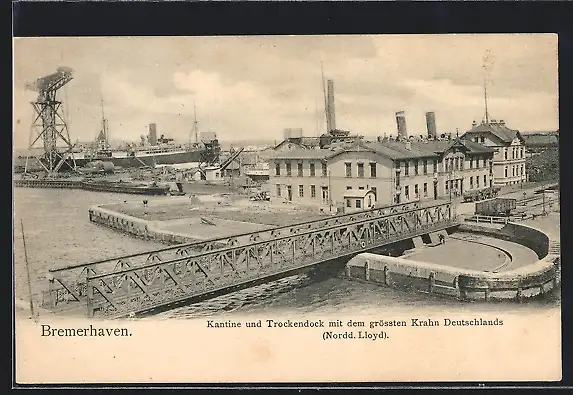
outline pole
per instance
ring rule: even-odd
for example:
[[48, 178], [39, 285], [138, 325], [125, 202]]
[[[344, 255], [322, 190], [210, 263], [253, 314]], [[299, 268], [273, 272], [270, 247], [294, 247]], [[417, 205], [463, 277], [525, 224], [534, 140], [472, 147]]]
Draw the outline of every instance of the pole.
[[544, 215], [546, 214], [545, 203], [545, 190], [543, 190], [542, 193], [542, 204], [543, 210], [542, 214]]
[[21, 218], [21, 223], [22, 235], [24, 250], [25, 260], [27, 272], [28, 286], [30, 301], [30, 308], [32, 317], [34, 317], [33, 297], [32, 294], [31, 282], [29, 266], [28, 262], [26, 244], [24, 230], [23, 221]]
[[331, 173], [332, 172], [328, 171], [328, 189], [329, 203], [329, 207], [330, 213], [332, 210], [332, 199], [331, 182]]

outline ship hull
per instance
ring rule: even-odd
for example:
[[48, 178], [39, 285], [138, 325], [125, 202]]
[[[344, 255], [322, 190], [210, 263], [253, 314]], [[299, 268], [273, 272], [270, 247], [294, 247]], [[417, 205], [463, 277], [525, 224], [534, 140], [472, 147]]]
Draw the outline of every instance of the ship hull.
[[170, 165], [194, 162], [201, 162], [202, 156], [201, 151], [187, 151], [182, 152], [152, 155], [143, 155], [119, 157], [104, 157], [106, 156], [89, 158], [74, 158], [77, 167], [84, 167], [88, 162], [99, 161], [112, 162], [116, 166], [124, 168], [133, 168], [145, 166], [166, 165]]

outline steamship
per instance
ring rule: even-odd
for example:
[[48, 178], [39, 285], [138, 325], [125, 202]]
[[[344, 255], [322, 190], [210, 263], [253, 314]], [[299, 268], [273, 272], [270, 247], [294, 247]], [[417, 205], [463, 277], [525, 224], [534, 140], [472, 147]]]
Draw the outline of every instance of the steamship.
[[139, 146], [131, 145], [122, 150], [117, 150], [111, 149], [103, 133], [98, 137], [97, 146], [97, 150], [73, 153], [73, 158], [77, 166], [83, 167], [90, 162], [98, 161], [111, 162], [116, 166], [125, 168], [129, 168], [146, 166], [153, 167], [157, 165], [170, 165], [184, 163], [213, 163], [218, 161], [220, 151], [220, 147], [216, 136], [212, 136], [210, 139], [199, 142], [186, 145], [174, 144], [172, 139], [167, 138], [163, 135], [157, 139], [154, 136], [154, 130], [152, 129], [149, 136], [149, 145], [143, 145]]

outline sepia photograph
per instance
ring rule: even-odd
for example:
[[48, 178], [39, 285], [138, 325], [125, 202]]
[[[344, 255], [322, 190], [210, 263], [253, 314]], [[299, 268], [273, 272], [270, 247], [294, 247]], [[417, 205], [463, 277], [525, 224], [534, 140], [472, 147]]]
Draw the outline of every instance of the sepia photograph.
[[558, 62], [556, 34], [441, 34], [437, 35], [376, 35], [14, 38], [13, 48], [13, 265], [17, 383], [217, 382], [557, 381], [561, 379], [561, 299]]

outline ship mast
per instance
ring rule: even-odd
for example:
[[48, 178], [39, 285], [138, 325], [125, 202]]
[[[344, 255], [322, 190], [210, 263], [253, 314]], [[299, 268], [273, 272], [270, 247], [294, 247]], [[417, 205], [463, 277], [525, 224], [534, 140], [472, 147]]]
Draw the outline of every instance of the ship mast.
[[105, 117], [104, 110], [104, 106], [103, 95], [101, 95], [101, 104], [102, 124], [102, 130], [106, 146], [110, 145], [109, 144], [109, 137], [108, 133], [109, 133], [107, 126], [107, 121]]
[[197, 145], [198, 141], [198, 126], [196, 115], [196, 109], [195, 100], [193, 109], [194, 113], [193, 130], [195, 142]]
[[487, 75], [489, 70], [488, 69], [488, 63], [487, 63], [489, 59], [488, 54], [489, 56], [489, 50], [487, 50], [485, 56], [484, 55], [483, 60], [484, 78], [483, 76], [484, 83], [483, 81], [484, 87], [484, 94], [485, 116], [485, 123], [489, 125], [489, 119], [487, 95]]

